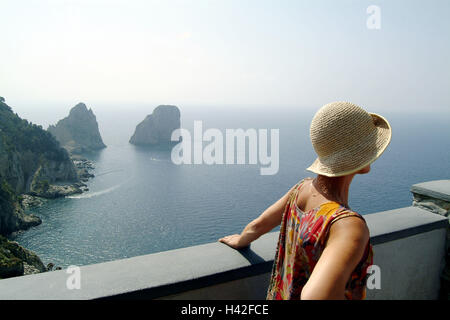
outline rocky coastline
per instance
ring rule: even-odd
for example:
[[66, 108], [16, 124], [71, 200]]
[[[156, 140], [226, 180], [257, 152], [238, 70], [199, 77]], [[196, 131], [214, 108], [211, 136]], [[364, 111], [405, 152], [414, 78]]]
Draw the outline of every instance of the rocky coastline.
[[[63, 184], [59, 185], [49, 184], [46, 188], [34, 190], [18, 196], [18, 201], [16, 210], [19, 217], [20, 224], [15, 232], [20, 232], [42, 223], [40, 218], [31, 213], [25, 213], [25, 211], [32, 211], [34, 208], [42, 206], [46, 201], [57, 198], [80, 193], [85, 192], [89, 190], [85, 183], [94, 176], [90, 171], [94, 169], [93, 161], [77, 156], [72, 158], [80, 180], [81, 181], [70, 184]], [[33, 274], [62, 269], [50, 262], [46, 267], [39, 257], [33, 252], [21, 246], [17, 242], [9, 240], [0, 234], [0, 279], [17, 276]]]
[[[78, 194], [85, 192], [89, 190], [85, 182], [86, 182], [95, 175], [90, 172], [94, 169], [93, 162], [85, 158], [78, 156], [71, 156], [72, 161], [74, 165], [78, 177], [78, 181], [73, 182], [69, 183], [48, 183], [46, 180], [36, 183], [27, 195], [29, 196], [41, 198], [52, 199]], [[25, 204], [33, 203], [33, 201], [30, 202], [29, 197]]]
[[[71, 184], [61, 184], [59, 185], [51, 184], [41, 189], [37, 188], [30, 192], [18, 195], [16, 214], [20, 217], [16, 232], [20, 232], [42, 223], [40, 218], [31, 213], [25, 213], [25, 211], [32, 211], [34, 208], [42, 206], [46, 201], [57, 198], [85, 192], [89, 190], [85, 183], [94, 176], [90, 171], [94, 169], [93, 161], [77, 156], [71, 159], [73, 160], [80, 182], [75, 182]], [[0, 234], [0, 279], [17, 276], [26, 275], [56, 270], [62, 269], [50, 262], [46, 267], [39, 257], [33, 252], [21, 246], [17, 242], [9, 240]]]
[[0, 235], [0, 279], [24, 275], [39, 273], [48, 271], [48, 268], [44, 265], [39, 257], [33, 252], [20, 246], [17, 242], [6, 239], [6, 237]]
[[[0, 279], [27, 274], [49, 271], [53, 269], [53, 264], [45, 266], [36, 254], [24, 248], [14, 241], [8, 240], [7, 237], [14, 233], [29, 229], [42, 223], [41, 219], [32, 213], [32, 208], [41, 205], [48, 200], [89, 191], [86, 182], [94, 176], [91, 172], [94, 167], [92, 162], [80, 156], [73, 155], [59, 143], [53, 135], [39, 126], [21, 118], [5, 103], [5, 99], [0, 97], [0, 259]], [[78, 118], [79, 113], [83, 114], [83, 108], [79, 106], [75, 113]], [[83, 133], [82, 128], [78, 132]], [[89, 116], [92, 111], [88, 111]]]

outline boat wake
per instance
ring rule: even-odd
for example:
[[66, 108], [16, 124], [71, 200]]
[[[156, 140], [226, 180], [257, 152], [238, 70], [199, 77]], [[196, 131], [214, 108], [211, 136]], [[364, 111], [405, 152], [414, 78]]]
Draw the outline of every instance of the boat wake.
[[103, 172], [100, 173], [95, 175], [97, 177], [112, 173], [124, 171], [123, 169], [117, 169], [115, 170], [111, 170]]
[[123, 184], [119, 184], [114, 186], [100, 191], [92, 192], [88, 192], [81, 194], [77, 195], [67, 196], [67, 198], [74, 199], [81, 199], [90, 198], [106, 194], [111, 192], [119, 188]]
[[152, 161], [165, 162], [169, 162], [169, 160], [165, 159], [161, 159], [153, 157], [151, 157], [148, 159]]

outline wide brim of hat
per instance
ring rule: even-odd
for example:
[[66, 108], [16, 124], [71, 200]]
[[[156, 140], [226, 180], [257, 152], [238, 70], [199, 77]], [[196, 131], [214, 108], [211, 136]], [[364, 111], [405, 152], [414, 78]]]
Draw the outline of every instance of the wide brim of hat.
[[360, 146], [356, 145], [353, 147], [356, 149], [351, 151], [351, 157], [355, 157], [357, 165], [342, 166], [341, 159], [338, 157], [332, 158], [327, 161], [322, 161], [318, 157], [311, 166], [306, 169], [317, 174], [318, 174], [330, 177], [335, 177], [347, 175], [357, 172], [375, 161], [385, 150], [391, 141], [392, 130], [388, 121], [380, 115], [373, 113], [369, 113], [373, 117], [376, 130], [374, 139], [375, 143], [371, 143], [371, 152], [367, 152], [364, 147], [364, 141], [361, 141]]

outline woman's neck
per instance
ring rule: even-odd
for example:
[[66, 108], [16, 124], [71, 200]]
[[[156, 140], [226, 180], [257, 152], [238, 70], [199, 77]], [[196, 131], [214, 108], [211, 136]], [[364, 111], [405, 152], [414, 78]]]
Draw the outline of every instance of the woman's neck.
[[353, 179], [354, 175], [355, 174], [349, 175], [338, 177], [330, 177], [319, 175], [314, 179], [314, 187], [326, 198], [332, 201], [335, 201], [347, 207], [348, 207], [348, 197], [350, 185]]

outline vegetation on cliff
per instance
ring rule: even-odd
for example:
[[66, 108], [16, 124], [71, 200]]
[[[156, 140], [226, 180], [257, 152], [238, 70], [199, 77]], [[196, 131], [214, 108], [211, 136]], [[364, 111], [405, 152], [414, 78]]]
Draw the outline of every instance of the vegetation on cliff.
[[[6, 239], [1, 233], [5, 234], [9, 230], [0, 230], [0, 279], [42, 272], [47, 270], [38, 256], [33, 252], [22, 247], [17, 243]], [[36, 217], [24, 214], [22, 211], [17, 212], [20, 199], [20, 195], [18, 197], [4, 179], [0, 186], [0, 214], [5, 216], [9, 213], [10, 218], [18, 223], [17, 229], [23, 229], [40, 223], [40, 219]], [[27, 220], [32, 222], [29, 226], [25, 227], [24, 225]], [[20, 219], [20, 215], [25, 215]], [[1, 226], [5, 226], [5, 224], [1, 224]]]
[[6, 182], [17, 194], [32, 192], [34, 188], [39, 189], [46, 180], [48, 183], [59, 182], [77, 182], [79, 181], [76, 169], [67, 151], [60, 146], [58, 141], [48, 132], [40, 126], [21, 118], [5, 103], [4, 99], [0, 99], [0, 183]]
[[32, 214], [25, 214], [25, 213], [21, 205], [21, 196], [18, 196], [5, 180], [0, 178], [0, 236], [1, 234], [5, 235], [18, 230], [25, 230], [33, 226], [39, 225], [41, 222], [40, 218]]
[[52, 135], [40, 126], [27, 121], [27, 120], [21, 118], [11, 110], [11, 109], [4, 101], [4, 99], [0, 99], [0, 141], [2, 142], [6, 152], [13, 152], [11, 151], [23, 152], [29, 154], [37, 154], [41, 157], [52, 160], [59, 161], [68, 159], [68, 155], [59, 145], [59, 144]]
[[48, 271], [47, 269], [38, 256], [33, 252], [22, 247], [16, 242], [7, 240], [6, 238], [0, 235], [0, 279]]
[[48, 132], [41, 127], [21, 118], [5, 103], [5, 99], [0, 96], [0, 278], [47, 271], [45, 267], [37, 255], [14, 242], [8, 240], [3, 236], [19, 230], [24, 230], [41, 223], [39, 218], [31, 214], [26, 214], [22, 206], [22, 194], [32, 193], [38, 196], [41, 189], [48, 191], [54, 186], [50, 183], [66, 181], [79, 183], [77, 172], [68, 152], [60, 146], [57, 140]]

